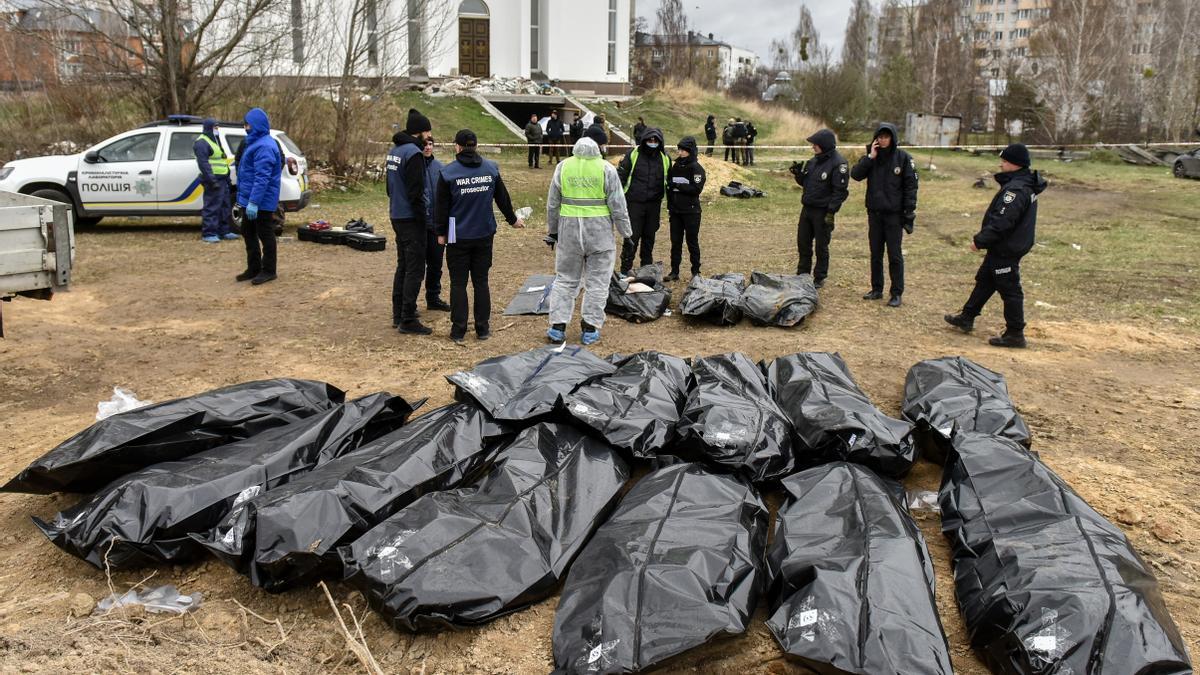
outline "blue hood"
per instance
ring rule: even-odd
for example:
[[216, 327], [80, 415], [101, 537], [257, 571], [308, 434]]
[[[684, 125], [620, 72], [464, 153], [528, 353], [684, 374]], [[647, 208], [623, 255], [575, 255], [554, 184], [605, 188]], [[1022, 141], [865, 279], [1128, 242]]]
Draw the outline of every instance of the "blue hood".
[[260, 108], [255, 107], [249, 110], [245, 116], [244, 121], [250, 128], [247, 140], [258, 138], [269, 135], [270, 129], [270, 123], [267, 114]]
[[207, 135], [211, 138], [216, 138], [216, 133], [217, 121], [212, 118], [207, 118], [203, 120], [202, 125], [203, 133]]

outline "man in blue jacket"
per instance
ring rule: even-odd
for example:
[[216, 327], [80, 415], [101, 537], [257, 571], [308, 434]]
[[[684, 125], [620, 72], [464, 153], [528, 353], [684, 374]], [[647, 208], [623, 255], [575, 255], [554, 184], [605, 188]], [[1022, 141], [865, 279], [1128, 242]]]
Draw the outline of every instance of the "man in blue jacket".
[[433, 134], [430, 120], [415, 109], [410, 109], [404, 130], [393, 135], [394, 146], [388, 154], [386, 168], [386, 186], [390, 204], [390, 218], [395, 235], [398, 261], [393, 283], [392, 304], [392, 323], [402, 334], [428, 335], [433, 331], [418, 320], [417, 300], [425, 274], [428, 230], [425, 197], [428, 177], [426, 162], [422, 154], [425, 140]]
[[245, 271], [237, 276], [237, 281], [251, 280], [255, 286], [277, 279], [277, 256], [274, 220], [280, 193], [283, 158], [277, 142], [270, 134], [270, 123], [267, 114], [261, 108], [252, 108], [244, 117], [247, 135], [243, 142], [238, 168], [238, 192], [237, 203], [243, 210], [243, 232], [247, 255], [247, 266]]
[[482, 158], [477, 152], [477, 137], [470, 129], [462, 129], [455, 135], [456, 159], [442, 169], [436, 189], [434, 216], [439, 243], [446, 245], [446, 260], [451, 282], [451, 340], [462, 343], [467, 331], [468, 308], [467, 283], [469, 278], [474, 290], [474, 321], [478, 340], [487, 340], [490, 336], [490, 319], [491, 305], [488, 275], [492, 263], [493, 245], [497, 224], [492, 207], [493, 201], [511, 226], [523, 229], [524, 221], [516, 217], [507, 191], [496, 163]]
[[960, 314], [944, 316], [945, 322], [965, 332], [972, 332], [975, 321], [992, 295], [998, 293], [1002, 299], [1006, 329], [1004, 333], [989, 340], [989, 345], [1007, 348], [1025, 348], [1027, 344], [1024, 332], [1023, 291], [1020, 280], [1020, 261], [1034, 247], [1039, 196], [1049, 184], [1038, 173], [1030, 170], [1031, 158], [1028, 149], [1023, 144], [1012, 144], [1000, 153], [1000, 172], [994, 176], [1000, 187], [984, 216], [981, 231], [974, 236], [971, 246], [972, 251], [987, 251], [975, 278], [975, 286]]
[[230, 222], [232, 214], [230, 172], [231, 160], [220, 144], [217, 133], [217, 122], [211, 118], [203, 120], [203, 131], [192, 146], [200, 173], [200, 177], [203, 189], [202, 228], [202, 240], [209, 243], [219, 242], [221, 238], [230, 240], [237, 239], [238, 235], [231, 231]]
[[430, 137], [424, 141], [423, 156], [426, 162], [427, 180], [425, 190], [425, 201], [427, 220], [426, 270], [425, 279], [426, 306], [429, 310], [449, 312], [451, 306], [441, 298], [442, 285], [441, 281], [445, 246], [439, 243], [434, 226], [433, 212], [434, 206], [434, 191], [443, 166], [441, 162], [434, 157], [434, 139]]

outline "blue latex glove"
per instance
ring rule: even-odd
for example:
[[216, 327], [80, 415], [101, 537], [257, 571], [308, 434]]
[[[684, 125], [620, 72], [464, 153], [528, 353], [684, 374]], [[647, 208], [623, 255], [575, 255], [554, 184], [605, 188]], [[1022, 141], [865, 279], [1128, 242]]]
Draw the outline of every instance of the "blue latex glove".
[[245, 216], [247, 220], [253, 221], [257, 219], [258, 213], [258, 206], [254, 203], [249, 203], [246, 207], [245, 212]]

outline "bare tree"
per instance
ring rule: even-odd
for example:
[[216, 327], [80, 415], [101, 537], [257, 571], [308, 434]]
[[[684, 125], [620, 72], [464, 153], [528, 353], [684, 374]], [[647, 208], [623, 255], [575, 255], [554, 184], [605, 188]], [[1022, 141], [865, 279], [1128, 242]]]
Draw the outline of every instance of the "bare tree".
[[802, 6], [796, 28], [785, 39], [772, 39], [769, 49], [771, 54], [772, 68], [777, 71], [783, 70], [795, 73], [801, 70], [812, 57], [820, 55], [821, 51], [819, 32], [816, 28], [810, 11], [807, 6]]
[[235, 78], [252, 68], [258, 57], [282, 36], [262, 30], [282, 0], [95, 0], [88, 2], [73, 0], [43, 0], [42, 8], [61, 20], [74, 22], [98, 36], [86, 57], [103, 64], [107, 76], [129, 82], [135, 95], [149, 114], [159, 116], [196, 111], [223, 95]]
[[979, 74], [974, 52], [970, 22], [962, 16], [960, 0], [930, 0], [919, 13], [916, 37], [915, 63], [919, 64], [918, 73], [926, 97], [925, 104], [926, 112], [937, 114], [952, 114], [965, 115], [971, 106], [978, 87]]
[[1105, 96], [1104, 89], [1119, 73], [1124, 59], [1120, 56], [1129, 49], [1123, 42], [1123, 36], [1128, 27], [1128, 17], [1122, 9], [1123, 3], [1110, 0], [1056, 0], [1047, 15], [1036, 28], [1030, 42], [1035, 56], [1050, 63], [1053, 67], [1043, 68], [1038, 76], [1039, 88], [1053, 115], [1053, 125], [1048, 131], [1055, 143], [1077, 138], [1089, 111], [1089, 100]]
[[688, 38], [688, 19], [681, 0], [663, 0], [656, 13], [655, 46], [662, 55], [659, 77], [675, 77], [679, 79], [689, 79], [692, 74], [691, 51], [692, 46]]
[[447, 3], [436, 0], [408, 0], [402, 3], [387, 3], [380, 0], [344, 0], [340, 4], [312, 0], [304, 8], [303, 26], [308, 54], [303, 60], [310, 73], [329, 83], [322, 93], [333, 109], [333, 137], [329, 160], [336, 173], [347, 174], [353, 169], [356, 148], [366, 147], [368, 126], [360, 123], [396, 89], [399, 82], [424, 66], [449, 47], [445, 37], [456, 17]]
[[868, 64], [874, 24], [874, 17], [872, 5], [870, 0], [854, 0], [846, 26], [841, 60], [843, 67], [850, 71], [859, 73], [865, 78]]
[[1160, 15], [1155, 25], [1152, 55], [1157, 67], [1153, 68], [1151, 95], [1145, 102], [1150, 105], [1154, 117], [1152, 124], [1154, 132], [1175, 141], [1187, 140], [1197, 128], [1197, 103], [1200, 99], [1200, 44], [1196, 37], [1200, 32], [1200, 9], [1194, 0], [1165, 0], [1156, 6]]

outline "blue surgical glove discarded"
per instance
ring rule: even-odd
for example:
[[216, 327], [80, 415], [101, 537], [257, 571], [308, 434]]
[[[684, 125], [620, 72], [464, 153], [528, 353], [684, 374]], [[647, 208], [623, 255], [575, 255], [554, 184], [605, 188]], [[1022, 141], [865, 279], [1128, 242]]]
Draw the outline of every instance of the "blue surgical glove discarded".
[[246, 219], [252, 221], [256, 220], [258, 215], [258, 206], [254, 203], [250, 203], [246, 206], [245, 213]]

